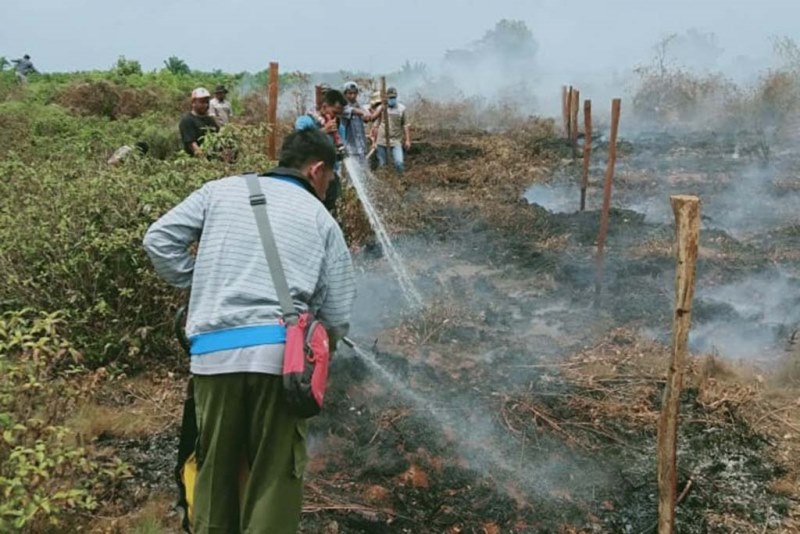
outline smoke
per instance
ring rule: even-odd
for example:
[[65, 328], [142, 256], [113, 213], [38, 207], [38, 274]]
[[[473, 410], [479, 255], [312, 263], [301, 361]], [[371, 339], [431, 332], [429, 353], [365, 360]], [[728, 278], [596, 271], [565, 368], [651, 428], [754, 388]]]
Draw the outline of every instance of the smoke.
[[[426, 102], [467, 104], [459, 113], [476, 115], [475, 120], [465, 120], [455, 126], [492, 129], [518, 127], [519, 123], [507, 119], [515, 114], [521, 121], [532, 115], [561, 116], [560, 92], [562, 85], [571, 85], [580, 90], [582, 99], [592, 99], [596, 129], [599, 133], [606, 128], [612, 98], [623, 97], [621, 133], [625, 137], [639, 131], [672, 129], [685, 130], [714, 128], [718, 130], [759, 129], [764, 125], [758, 117], [766, 106], [785, 111], [786, 105], [799, 108], [794, 100], [770, 93], [767, 83], [770, 69], [777, 66], [785, 72], [797, 72], [800, 65], [798, 48], [791, 39], [771, 40], [768, 34], [747, 36], [750, 41], [758, 40], [762, 46], [743, 50], [739, 43], [723, 38], [707, 25], [694, 26], [690, 20], [685, 29], [668, 24], [643, 36], [611, 61], [594, 53], [583, 53], [581, 61], [574, 61], [576, 43], [582, 42], [587, 52], [607, 46], [613, 39], [604, 39], [596, 43], [585, 43], [593, 31], [577, 34], [569, 47], [541, 22], [547, 14], [546, 10], [532, 26], [522, 19], [487, 21], [483, 35], [476, 33], [473, 42], [451, 42], [452, 47], [440, 52], [426, 51], [427, 62], [407, 59], [397, 71], [386, 73], [388, 84], [399, 88], [401, 101], [407, 103]], [[281, 89], [279, 112], [282, 117], [303, 113], [314, 104], [313, 85], [324, 82], [336, 88], [349, 79], [360, 80], [366, 87], [361, 101], [366, 104], [369, 91], [377, 86], [375, 74], [358, 71], [332, 71], [311, 73]], [[262, 72], [258, 77], [245, 76], [239, 84], [239, 95], [244, 96], [257, 92], [267, 98]], [[800, 96], [800, 88], [776, 88]], [[560, 9], [550, 6], [551, 16]], [[771, 56], [763, 50], [775, 47]]]
[[705, 352], [717, 352], [726, 357], [748, 359], [755, 359], [772, 354], [781, 349], [800, 320], [800, 281], [782, 272], [771, 274], [760, 274], [735, 283], [707, 289], [701, 288], [695, 296], [699, 306], [714, 307], [721, 318], [695, 324], [690, 335], [690, 344], [694, 350]]
[[552, 213], [572, 213], [578, 210], [580, 204], [577, 202], [579, 189], [577, 185], [570, 186], [561, 184], [534, 184], [526, 190], [524, 197], [529, 203], [538, 205]]
[[479, 97], [492, 101], [510, 102], [531, 107], [531, 99], [535, 97], [531, 84], [531, 77], [537, 70], [536, 57], [539, 46], [532, 32], [523, 21], [502, 19], [480, 39], [463, 47], [445, 51], [436, 75], [422, 65], [406, 65], [397, 75], [397, 84], [409, 93], [419, 93], [429, 98], [442, 100]]
[[[784, 173], [775, 166], [763, 167], [759, 164], [746, 165], [741, 170], [731, 166], [740, 158], [741, 147], [735, 145], [729, 153], [720, 155], [716, 163], [712, 157], [707, 160], [708, 173], [698, 173], [675, 171], [668, 172], [656, 187], [644, 190], [635, 188], [620, 189], [616, 192], [615, 203], [644, 214], [646, 222], [664, 224], [671, 223], [673, 216], [667, 197], [674, 194], [694, 194], [701, 197], [704, 229], [721, 230], [738, 239], [744, 239], [776, 229], [790, 222], [800, 209], [800, 191], [789, 188], [784, 180]], [[715, 165], [721, 166], [714, 170]]]

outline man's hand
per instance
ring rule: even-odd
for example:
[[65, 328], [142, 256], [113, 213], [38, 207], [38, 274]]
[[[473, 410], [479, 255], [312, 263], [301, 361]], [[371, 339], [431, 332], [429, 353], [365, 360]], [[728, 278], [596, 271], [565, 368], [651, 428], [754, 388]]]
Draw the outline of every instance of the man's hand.
[[330, 121], [326, 122], [323, 128], [324, 133], [328, 134], [332, 134], [337, 132], [338, 128], [337, 124], [335, 120], [328, 120]]
[[403, 144], [403, 146], [406, 151], [410, 150], [411, 146], [411, 142], [410, 139], [406, 139]]

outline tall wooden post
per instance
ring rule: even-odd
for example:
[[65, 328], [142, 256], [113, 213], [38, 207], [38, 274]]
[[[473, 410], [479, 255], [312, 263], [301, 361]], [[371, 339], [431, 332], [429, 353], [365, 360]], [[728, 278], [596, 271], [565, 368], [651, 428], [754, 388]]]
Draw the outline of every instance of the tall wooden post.
[[387, 90], [386, 78], [385, 76], [381, 78], [381, 97], [383, 110], [382, 113], [382, 118], [384, 129], [386, 148], [386, 156], [388, 160], [388, 155], [391, 150], [390, 136], [389, 113]]
[[267, 154], [270, 161], [277, 161], [277, 145], [276, 141], [277, 135], [277, 112], [279, 85], [279, 64], [276, 62], [271, 62], [269, 68], [268, 101], [268, 133]]
[[315, 88], [315, 108], [318, 112], [321, 108], [323, 97], [323, 93], [322, 86], [320, 85], [316, 85]]
[[569, 99], [568, 89], [566, 85], [562, 85], [562, 118], [565, 138], [569, 138], [570, 133], [569, 126], [570, 119], [569, 118], [569, 104], [568, 97]]
[[577, 88], [572, 91], [572, 97], [570, 106], [571, 112], [570, 122], [571, 126], [570, 138], [573, 149], [573, 155], [574, 157], [577, 149], [577, 139], [579, 131], [579, 126], [578, 122], [580, 101], [580, 92]]
[[604, 255], [604, 249], [609, 221], [609, 215], [612, 187], [616, 158], [616, 148], [621, 105], [621, 99], [614, 99], [612, 102], [611, 130], [609, 144], [609, 154], [605, 176], [603, 202], [598, 240], [597, 261], [597, 274], [595, 290], [598, 298], [601, 292], [603, 277]]
[[592, 127], [591, 104], [591, 100], [588, 99], [584, 101], [584, 135], [583, 162], [580, 201], [580, 211], [584, 211], [586, 204], [586, 196], [588, 185], [588, 180], [590, 164], [592, 140]]
[[569, 85], [567, 93], [567, 100], [566, 113], [567, 117], [566, 130], [566, 139], [571, 141], [572, 123], [571, 119], [572, 115], [572, 103], [573, 87]]
[[694, 291], [700, 227], [700, 200], [695, 196], [687, 196], [680, 195], [670, 197], [676, 223], [677, 254], [675, 304], [673, 320], [672, 353], [658, 426], [658, 442], [657, 475], [659, 494], [658, 534], [672, 534], [674, 530], [677, 487], [677, 437], [679, 406], [691, 319], [692, 304]]

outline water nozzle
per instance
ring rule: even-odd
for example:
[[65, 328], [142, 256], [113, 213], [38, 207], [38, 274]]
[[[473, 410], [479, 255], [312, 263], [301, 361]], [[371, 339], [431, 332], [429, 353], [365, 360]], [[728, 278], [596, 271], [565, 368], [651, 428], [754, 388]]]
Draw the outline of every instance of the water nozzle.
[[349, 338], [345, 336], [346, 337], [342, 337], [341, 340], [344, 344], [352, 349], [356, 348], [355, 347], [355, 343]]

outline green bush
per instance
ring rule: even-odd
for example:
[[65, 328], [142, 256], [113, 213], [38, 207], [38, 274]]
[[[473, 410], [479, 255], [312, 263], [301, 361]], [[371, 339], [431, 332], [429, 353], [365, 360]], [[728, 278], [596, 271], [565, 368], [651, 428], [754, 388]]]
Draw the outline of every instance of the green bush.
[[116, 75], [124, 77], [137, 74], [141, 76], [142, 72], [140, 61], [127, 59], [123, 56], [120, 56], [117, 61], [112, 70]]
[[[244, 171], [265, 169], [270, 165], [263, 155], [264, 127], [228, 127], [212, 144], [235, 148], [239, 156], [234, 164], [191, 159], [181, 154], [175, 117], [151, 114], [134, 120], [114, 121], [98, 117], [75, 117], [57, 106], [17, 102], [0, 103], [0, 126], [14, 133], [7, 146], [0, 146], [0, 281], [0, 311], [31, 307], [37, 310], [62, 310], [69, 325], [70, 338], [84, 350], [88, 362], [97, 365], [110, 361], [139, 366], [153, 358], [172, 364], [182, 360], [173, 340], [168, 318], [182, 297], [156, 277], [140, 244], [147, 226], [207, 180]], [[152, 148], [146, 157], [134, 157], [118, 168], [105, 165], [105, 159], [117, 146], [145, 140]]]
[[0, 172], [4, 201], [0, 223], [0, 263], [3, 273], [0, 301], [7, 307], [29, 306], [42, 310], [63, 309], [73, 338], [85, 350], [89, 359], [98, 363], [114, 359], [138, 363], [143, 346], [150, 344], [151, 354], [168, 354], [171, 348], [169, 328], [153, 336], [151, 325], [162, 324], [177, 302], [177, 294], [167, 290], [155, 276], [141, 247], [141, 241], [148, 223], [214, 174], [192, 161], [176, 163], [168, 169], [158, 169], [147, 163], [126, 165], [121, 169], [102, 168], [70, 176], [13, 166], [29, 177], [25, 187], [13, 182], [19, 178], [6, 173], [8, 162]]
[[64, 336], [66, 315], [59, 313], [46, 314], [23, 310], [18, 312], [5, 312], [0, 319], [0, 461], [0, 532], [39, 532], [47, 530], [66, 530], [76, 514], [90, 511], [130, 474], [127, 465], [117, 460], [106, 457], [80, 445], [63, 425], [64, 419], [76, 405], [77, 400], [87, 396], [92, 386], [85, 379], [87, 372], [77, 364], [81, 356]]

